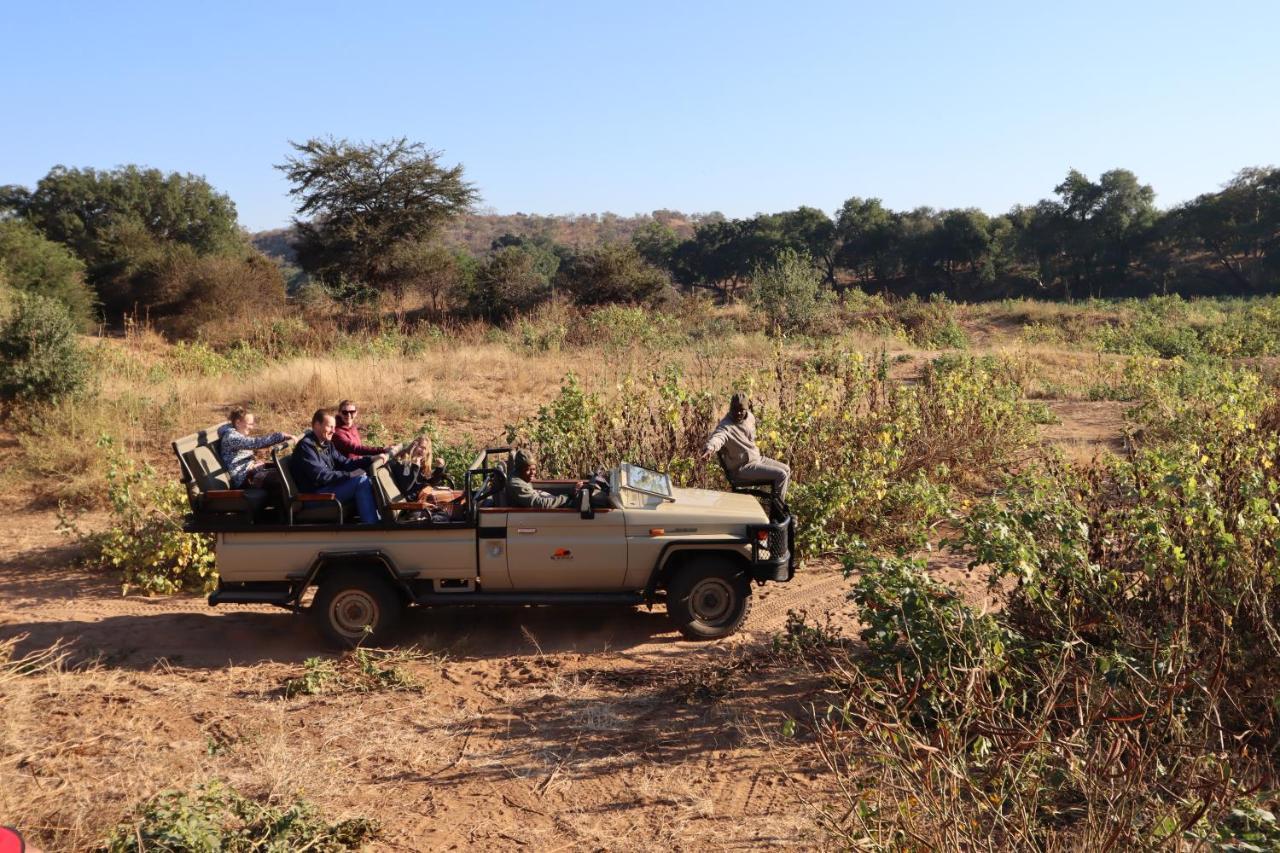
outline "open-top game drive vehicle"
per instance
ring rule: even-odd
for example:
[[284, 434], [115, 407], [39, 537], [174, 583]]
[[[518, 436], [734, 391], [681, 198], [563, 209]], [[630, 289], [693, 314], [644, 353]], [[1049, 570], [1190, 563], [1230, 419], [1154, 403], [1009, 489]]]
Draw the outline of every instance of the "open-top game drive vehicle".
[[[405, 501], [386, 462], [375, 465], [371, 475], [382, 521], [377, 525], [353, 525], [350, 512], [330, 495], [298, 495], [284, 458], [275, 458], [280, 489], [229, 490], [219, 458], [217, 427], [183, 437], [174, 443], [192, 508], [185, 529], [214, 534], [219, 584], [209, 604], [266, 603], [313, 615], [323, 635], [336, 644], [379, 643], [390, 638], [406, 606], [605, 604], [623, 606], [664, 602], [672, 622], [689, 639], [716, 639], [736, 632], [748, 613], [753, 583], [790, 581], [794, 574], [794, 520], [764, 493], [743, 487], [730, 492], [673, 488], [667, 475], [623, 462], [582, 489], [577, 481], [536, 480], [537, 489], [576, 496], [573, 506], [556, 510], [507, 506], [505, 459], [511, 448], [490, 448], [478, 454], [457, 489], [429, 491], [418, 501]], [[314, 587], [314, 596], [304, 608], [304, 596]]]

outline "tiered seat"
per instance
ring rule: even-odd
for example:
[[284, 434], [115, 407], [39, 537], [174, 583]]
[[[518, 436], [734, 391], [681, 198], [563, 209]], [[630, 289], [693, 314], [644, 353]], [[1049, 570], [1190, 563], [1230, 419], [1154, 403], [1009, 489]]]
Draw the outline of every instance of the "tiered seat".
[[394, 524], [401, 524], [422, 520], [408, 518], [409, 513], [428, 511], [432, 506], [427, 500], [408, 501], [396, 481], [387, 462], [378, 462], [372, 469], [375, 499], [384, 518]]
[[232, 489], [229, 475], [220, 458], [220, 440], [218, 432], [222, 424], [184, 436], [173, 442], [172, 446], [177, 457], [193, 514], [202, 515], [242, 516], [247, 523], [252, 524], [255, 516], [268, 502], [268, 491], [258, 488]]
[[291, 525], [298, 523], [339, 524], [344, 523], [344, 507], [335, 495], [327, 493], [299, 493], [288, 463], [290, 454], [282, 455], [273, 449], [272, 462], [276, 469], [282, 489], [282, 504], [285, 510], [286, 522]]
[[717, 452], [716, 457], [720, 465], [725, 478], [733, 492], [752, 495], [764, 501], [771, 517], [781, 517], [787, 515], [787, 508], [785, 504], [775, 493], [774, 485], [771, 480], [755, 480], [736, 478], [731, 474], [725, 458], [725, 454], [723, 450]]

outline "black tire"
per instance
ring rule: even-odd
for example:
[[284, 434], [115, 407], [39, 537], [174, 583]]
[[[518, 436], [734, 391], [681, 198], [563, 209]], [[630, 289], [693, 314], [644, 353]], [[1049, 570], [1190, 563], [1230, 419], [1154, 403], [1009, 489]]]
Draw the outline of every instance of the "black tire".
[[749, 580], [741, 567], [725, 557], [710, 555], [691, 559], [677, 570], [667, 583], [666, 605], [669, 618], [686, 638], [693, 640], [713, 640], [728, 636], [736, 632], [749, 613], [751, 604], [751, 589]]
[[377, 575], [374, 570], [344, 570], [331, 574], [323, 580], [311, 606], [312, 615], [320, 632], [329, 643], [342, 648], [352, 648], [358, 645], [377, 646], [386, 642], [398, 626], [404, 611], [404, 603], [386, 579]]

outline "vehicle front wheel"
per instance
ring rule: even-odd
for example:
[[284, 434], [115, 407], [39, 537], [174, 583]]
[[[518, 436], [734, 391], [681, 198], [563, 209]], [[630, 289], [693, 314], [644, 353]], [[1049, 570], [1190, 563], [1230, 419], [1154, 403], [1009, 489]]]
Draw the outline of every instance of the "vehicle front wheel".
[[690, 562], [678, 570], [668, 583], [666, 604], [669, 617], [686, 638], [694, 640], [711, 640], [728, 636], [737, 631], [749, 612], [751, 600], [750, 582], [741, 568], [723, 557], [707, 557]]
[[340, 647], [351, 648], [360, 645], [379, 645], [388, 639], [400, 622], [404, 605], [395, 591], [385, 579], [370, 572], [348, 570], [335, 573], [323, 580], [311, 606], [311, 610], [320, 631], [328, 642]]

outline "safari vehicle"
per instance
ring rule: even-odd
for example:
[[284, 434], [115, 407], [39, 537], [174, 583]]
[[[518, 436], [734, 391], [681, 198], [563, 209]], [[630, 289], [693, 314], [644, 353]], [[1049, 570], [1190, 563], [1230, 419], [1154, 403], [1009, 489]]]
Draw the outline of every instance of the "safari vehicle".
[[218, 452], [217, 427], [188, 435], [173, 443], [192, 508], [184, 529], [213, 534], [219, 582], [209, 604], [266, 603], [313, 615], [321, 632], [334, 644], [378, 643], [390, 638], [406, 606], [599, 604], [625, 606], [663, 602], [674, 625], [689, 639], [715, 639], [735, 633], [748, 614], [753, 583], [790, 581], [795, 571], [793, 519], [764, 491], [741, 487], [729, 492], [673, 488], [668, 475], [623, 462], [596, 481], [596, 488], [578, 488], [578, 481], [538, 480], [536, 488], [577, 496], [572, 508], [536, 509], [506, 506], [505, 446], [478, 453], [459, 488], [429, 493], [418, 501], [406, 501], [386, 463], [377, 464], [371, 473], [382, 522], [373, 526], [351, 524], [351, 512], [330, 495], [298, 494], [284, 456], [274, 457], [280, 489], [230, 490]]

